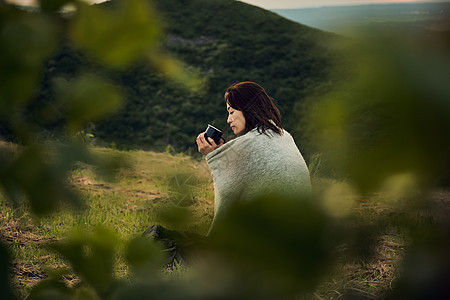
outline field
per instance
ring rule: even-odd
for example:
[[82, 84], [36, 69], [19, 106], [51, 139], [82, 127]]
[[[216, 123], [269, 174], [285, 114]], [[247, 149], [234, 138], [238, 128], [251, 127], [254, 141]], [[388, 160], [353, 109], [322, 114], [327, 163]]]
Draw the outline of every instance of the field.
[[[2, 197], [0, 221], [2, 240], [8, 243], [14, 256], [13, 270], [14, 276], [13, 281], [21, 299], [41, 279], [47, 277], [46, 269], [66, 266], [63, 261], [45, 247], [47, 243], [63, 239], [73, 228], [80, 227], [91, 230], [99, 226], [111, 228], [124, 240], [133, 236], [142, 234], [149, 225], [157, 223], [170, 228], [189, 218], [189, 224], [184, 229], [206, 234], [213, 214], [213, 193], [212, 182], [205, 162], [197, 162], [186, 156], [176, 156], [168, 154], [139, 151], [125, 152], [101, 148], [97, 148], [93, 151], [107, 155], [119, 155], [128, 162], [128, 166], [120, 170], [113, 181], [106, 181], [93, 173], [91, 166], [79, 163], [74, 169], [70, 180], [86, 204], [86, 208], [80, 211], [65, 210], [39, 220], [30, 215], [25, 208], [14, 208]], [[126, 276], [127, 272], [124, 264], [119, 263], [116, 267], [118, 277]], [[170, 214], [175, 204], [179, 209], [176, 214]], [[68, 282], [77, 281], [76, 277], [68, 277]]]
[[[75, 228], [81, 227], [89, 231], [101, 226], [113, 229], [118, 235], [122, 242], [143, 232], [149, 225], [157, 223], [170, 228], [180, 228], [206, 235], [213, 215], [213, 202], [214, 194], [211, 177], [205, 161], [197, 161], [188, 156], [140, 151], [123, 151], [94, 147], [93, 151], [106, 156], [116, 156], [126, 160], [128, 164], [120, 169], [113, 180], [105, 180], [96, 175], [90, 165], [79, 163], [73, 169], [70, 181], [74, 189], [79, 192], [86, 205], [83, 210], [77, 211], [66, 209], [45, 218], [37, 219], [28, 213], [26, 207], [14, 208], [2, 197], [0, 204], [1, 240], [8, 244], [13, 256], [12, 269], [12, 282], [18, 298], [24, 298], [35, 284], [48, 276], [52, 269], [64, 267], [68, 264], [46, 247], [51, 242], [62, 240]], [[323, 282], [315, 292], [310, 295], [310, 299], [339, 299], [343, 295], [352, 291], [370, 299], [379, 298], [392, 289], [408, 242], [401, 231], [389, 230], [373, 243], [375, 250], [373, 255], [364, 259], [347, 257], [339, 261], [334, 271]], [[357, 200], [352, 210], [356, 218], [369, 222], [384, 214], [393, 214], [392, 208], [367, 198]], [[116, 278], [127, 278], [129, 271], [119, 247], [115, 272]], [[450, 193], [438, 190], [434, 195], [435, 201], [448, 207]], [[313, 183], [316, 190], [336, 182], [314, 176]], [[163, 269], [160, 274], [167, 277], [184, 272], [180, 269], [169, 270]], [[63, 277], [68, 285], [76, 284], [79, 280], [75, 274]], [[346, 252], [345, 244], [339, 251]]]

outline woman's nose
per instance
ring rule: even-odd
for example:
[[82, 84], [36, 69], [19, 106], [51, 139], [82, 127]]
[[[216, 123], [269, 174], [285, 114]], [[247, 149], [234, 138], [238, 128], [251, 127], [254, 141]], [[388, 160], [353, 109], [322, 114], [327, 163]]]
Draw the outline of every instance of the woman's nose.
[[232, 122], [231, 117], [231, 115], [229, 115], [227, 119], [227, 123], [230, 124]]

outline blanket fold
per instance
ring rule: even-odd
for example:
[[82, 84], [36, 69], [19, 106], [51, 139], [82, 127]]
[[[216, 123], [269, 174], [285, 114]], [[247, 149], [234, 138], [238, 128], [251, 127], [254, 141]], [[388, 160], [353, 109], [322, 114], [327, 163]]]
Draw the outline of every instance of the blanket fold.
[[292, 137], [288, 132], [284, 131], [281, 136], [268, 129], [265, 134], [259, 133], [255, 128], [249, 132], [232, 140], [208, 154], [206, 160], [208, 165], [211, 170], [214, 183], [215, 195], [215, 211], [213, 223], [210, 232], [216, 223], [235, 201], [246, 201], [264, 194], [286, 194], [290, 196], [299, 196], [304, 193], [310, 193], [310, 176], [305, 162]]

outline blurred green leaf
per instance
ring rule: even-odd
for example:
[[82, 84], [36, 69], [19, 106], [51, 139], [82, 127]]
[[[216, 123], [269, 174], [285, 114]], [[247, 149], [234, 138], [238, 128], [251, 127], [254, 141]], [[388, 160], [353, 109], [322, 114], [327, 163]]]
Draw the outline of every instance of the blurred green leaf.
[[313, 199], [305, 198], [292, 199], [275, 196], [266, 196], [266, 197], [235, 205], [213, 230], [210, 234], [214, 246], [217, 252], [223, 254], [228, 264], [234, 264], [236, 271], [240, 273], [256, 286], [262, 286], [264, 291], [278, 295], [289, 295], [314, 289], [331, 265], [334, 247], [341, 233], [337, 232], [320, 208]]
[[[98, 175], [104, 180], [113, 181], [117, 178], [115, 177], [120, 170], [124, 170], [128, 169], [132, 167], [129, 160], [121, 153], [110, 153], [97, 149], [97, 151], [89, 151], [83, 160], [77, 159], [80, 161], [92, 165], [95, 172]], [[83, 149], [83, 147], [80, 148]]]
[[37, 285], [36, 285], [26, 299], [43, 299], [41, 300], [48, 299], [68, 299], [72, 297], [72, 291], [64, 283], [60, 277], [65, 274], [61, 272], [57, 275], [51, 274], [49, 278], [39, 281]]
[[158, 19], [148, 1], [138, 0], [129, 0], [125, 1], [114, 1], [113, 5], [108, 10], [95, 6], [90, 6], [81, 2], [77, 3], [77, 14], [71, 29], [72, 37], [74, 41], [101, 60], [114, 66], [122, 66], [144, 56], [155, 46], [156, 39], [159, 33]]
[[168, 203], [159, 208], [156, 209], [156, 220], [160, 223], [164, 224], [171, 228], [182, 228], [188, 225], [192, 220], [192, 212], [189, 208], [180, 206], [173, 203]]
[[158, 52], [155, 52], [148, 56], [150, 63], [160, 72], [165, 75], [172, 80], [193, 92], [205, 92], [204, 90], [205, 84], [206, 86], [205, 78], [200, 71], [190, 66], [188, 66], [182, 62], [166, 54]]
[[0, 243], [0, 295], [1, 299], [14, 299], [12, 291], [10, 284], [10, 280], [11, 276], [10, 271], [10, 256], [8, 248], [1, 242]]
[[72, 149], [70, 158], [57, 161], [47, 158], [47, 154], [40, 146], [34, 145], [22, 149], [15, 159], [8, 164], [0, 167], [0, 181], [6, 194], [13, 203], [17, 205], [21, 202], [24, 196], [28, 199], [31, 206], [31, 210], [38, 215], [43, 215], [51, 212], [59, 208], [61, 203], [65, 202], [73, 205], [78, 208], [80, 203], [74, 192], [69, 186], [67, 180], [67, 173], [70, 168], [75, 151]]
[[[389, 48], [383, 47], [387, 43], [381, 38], [373, 37], [365, 43], [363, 49], [355, 48], [347, 50], [353, 55], [349, 62], [352, 67], [352, 75], [344, 80], [337, 81], [336, 88], [314, 104], [310, 117], [311, 140], [315, 141], [321, 152], [326, 153], [326, 158], [333, 162], [335, 168], [342, 171], [364, 191], [373, 191], [389, 184], [392, 179], [407, 174], [413, 180], [411, 184], [421, 188], [436, 184], [449, 177], [450, 157], [450, 141], [447, 136], [450, 129], [450, 107], [448, 103], [448, 90], [441, 80], [430, 80], [429, 75], [438, 69], [440, 78], [450, 76], [450, 61], [444, 57], [435, 55], [430, 49], [409, 49], [402, 43], [393, 43]], [[435, 69], [435, 60], [439, 60], [444, 68]]]
[[54, 81], [61, 101], [66, 110], [68, 131], [71, 135], [75, 135], [78, 131], [82, 130], [85, 125], [91, 121], [97, 120], [113, 112], [118, 109], [122, 102], [121, 95], [117, 88], [103, 79], [89, 74], [77, 78], [72, 81], [68, 82], [60, 78]]
[[156, 277], [164, 261], [164, 257], [159, 245], [153, 240], [147, 237], [135, 237], [128, 242], [126, 249], [126, 258], [130, 265], [135, 275], [139, 278], [144, 279], [147, 281], [152, 278]]
[[84, 281], [95, 289], [99, 296], [104, 296], [113, 286], [116, 281], [113, 276], [114, 272], [113, 268], [115, 263], [115, 250], [118, 245], [118, 238], [112, 231], [104, 228], [98, 228], [92, 233], [84, 231], [80, 229], [75, 229], [66, 240], [52, 245], [51, 247], [69, 261], [74, 270], [81, 276]]
[[10, 7], [3, 7], [0, 11], [0, 54], [0, 116], [12, 118], [11, 114], [15, 113], [19, 107], [29, 101], [34, 92], [40, 76], [44, 61], [54, 49], [56, 42], [56, 36], [57, 30], [50, 20], [38, 14], [26, 13], [17, 11]]
[[65, 5], [71, 2], [74, 2], [71, 0], [39, 0], [39, 4], [42, 11], [47, 12], [55, 12], [62, 8]]

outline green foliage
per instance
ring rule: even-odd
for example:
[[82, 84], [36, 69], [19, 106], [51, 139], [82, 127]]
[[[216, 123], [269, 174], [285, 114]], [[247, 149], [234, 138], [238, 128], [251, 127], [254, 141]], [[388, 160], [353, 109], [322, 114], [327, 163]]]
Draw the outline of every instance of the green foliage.
[[82, 2], [77, 2], [77, 13], [71, 29], [71, 36], [76, 43], [94, 55], [98, 59], [112, 66], [123, 66], [133, 61], [138, 57], [149, 55], [155, 47], [157, 38], [159, 31], [158, 21], [151, 8], [145, 1], [135, 0], [127, 1], [114, 1], [117, 6], [110, 10], [104, 10], [97, 6], [90, 6]]
[[74, 267], [76, 272], [82, 277], [84, 281], [94, 288], [98, 295], [104, 296], [107, 290], [111, 288], [114, 283], [113, 274], [115, 251], [117, 244], [116, 236], [109, 230], [100, 229], [93, 233], [88, 233], [81, 231], [74, 230], [65, 242], [53, 245], [52, 247], [65, 258], [69, 261], [70, 264]]
[[150, 239], [143, 237], [135, 237], [128, 242], [126, 252], [126, 258], [133, 271], [134, 275], [138, 278], [155, 278], [155, 276], [159, 271], [164, 259], [164, 257], [159, 245], [154, 241]]
[[10, 287], [10, 275], [8, 271], [9, 270], [10, 256], [9, 250], [2, 244], [0, 244], [0, 280], [1, 278], [0, 285], [0, 294], [3, 300], [4, 299], [13, 299], [13, 294]]
[[[358, 187], [365, 191], [372, 191], [384, 185], [404, 185], [404, 189], [427, 187], [448, 180], [450, 144], [448, 138], [450, 107], [447, 100], [450, 93], [443, 79], [449, 76], [448, 54], [435, 50], [434, 46], [421, 44], [411, 45], [411, 41], [393, 43], [397, 36], [379, 35], [363, 41], [365, 45], [347, 49], [353, 56], [347, 62], [354, 66], [352, 75], [344, 81], [339, 81], [334, 90], [311, 105], [309, 123], [310, 135], [314, 138], [318, 151], [326, 153], [326, 158], [334, 163], [334, 167], [343, 172], [357, 183]], [[445, 36], [429, 42], [444, 46]], [[392, 43], [390, 48], [384, 47], [388, 43]]]
[[[68, 187], [64, 180], [73, 160], [73, 156], [65, 156], [53, 163], [49, 163], [44, 156], [45, 155], [39, 147], [31, 146], [22, 151], [17, 159], [7, 164], [3, 164], [0, 177], [4, 191], [9, 198], [17, 205], [21, 202], [21, 197], [26, 196], [30, 202], [32, 211], [40, 215], [56, 210], [61, 202], [66, 202], [79, 205], [74, 193]], [[76, 157], [76, 150], [72, 149], [70, 153]]]
[[69, 0], [39, 0], [39, 5], [40, 9], [44, 12], [49, 12], [51, 13], [56, 12], [61, 9], [63, 8], [63, 6], [73, 1]]
[[95, 138], [93, 134], [89, 133], [87, 133], [83, 130], [76, 133], [75, 138], [77, 140], [84, 145], [93, 145], [94, 143]]
[[[328, 268], [332, 265], [332, 259], [334, 248], [342, 233], [334, 232], [336, 228], [323, 212], [317, 199], [292, 199], [279, 197], [267, 196], [264, 198], [234, 207], [216, 230], [211, 234], [216, 251], [224, 255], [224, 259], [229, 264], [235, 264], [235, 270], [240, 277], [255, 280], [255, 286], [261, 285], [259, 292], [263, 298], [271, 298], [280, 295], [289, 296], [300, 292], [311, 291], [315, 288]], [[270, 282], [270, 286], [260, 284], [264, 282]]]
[[[450, 91], [444, 78], [449, 78], [449, 36], [437, 31], [430, 35], [422, 36], [404, 37], [392, 32], [380, 32], [364, 38], [347, 49], [349, 55], [345, 62], [352, 66], [350, 76], [338, 81], [333, 90], [323, 97], [315, 98], [308, 112], [309, 127], [307, 133], [315, 142], [315, 149], [329, 163], [327, 167], [338, 172], [346, 178], [352, 192], [363, 195], [379, 195], [380, 201], [395, 208], [394, 218], [375, 218], [378, 225], [369, 232], [371, 236], [379, 234], [381, 228], [391, 226], [404, 230], [411, 241], [391, 298], [409, 298], [416, 299], [449, 297], [444, 287], [448, 284], [448, 279], [443, 279], [449, 271], [449, 257], [444, 252], [449, 252], [448, 216], [433, 213], [434, 202], [430, 198], [438, 186], [448, 186], [450, 175], [450, 146], [448, 136], [450, 125]], [[357, 238], [355, 243], [370, 250], [369, 241]], [[334, 191], [333, 195], [343, 203], [345, 198]]]
[[44, 61], [51, 53], [56, 45], [56, 31], [51, 21], [44, 16], [35, 14], [27, 14], [17, 10], [10, 6], [4, 4], [0, 4], [1, 23], [0, 40], [0, 67], [1, 71], [0, 76], [0, 115], [3, 121], [5, 117], [11, 117], [12, 126], [16, 126], [19, 111], [23, 105], [30, 101], [32, 96], [39, 81]]
[[[64, 113], [68, 116], [66, 120], [69, 134], [74, 134], [81, 128], [85, 128], [88, 123], [103, 117], [109, 113], [113, 112], [117, 109], [121, 102], [121, 97], [116, 88], [101, 78], [91, 75], [85, 75], [75, 79], [71, 82], [66, 82], [62, 79], [54, 81], [59, 101], [61, 101], [61, 106], [64, 106]], [[96, 102], [96, 106], [91, 104]]]

